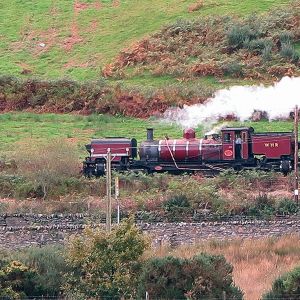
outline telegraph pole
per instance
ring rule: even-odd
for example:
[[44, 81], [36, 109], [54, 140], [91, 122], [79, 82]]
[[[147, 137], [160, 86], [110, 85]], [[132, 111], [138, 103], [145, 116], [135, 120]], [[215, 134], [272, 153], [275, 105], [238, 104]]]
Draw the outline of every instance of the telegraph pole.
[[111, 231], [111, 150], [109, 147], [107, 150], [106, 169], [106, 182], [107, 198], [106, 217], [106, 229], [109, 234]]
[[294, 161], [295, 180], [294, 199], [298, 206], [299, 202], [299, 198], [298, 183], [298, 176], [299, 172], [298, 167], [298, 119], [299, 115], [298, 106], [295, 107], [294, 116], [294, 126], [295, 142]]
[[117, 224], [121, 223], [120, 222], [120, 205], [118, 197], [119, 197], [119, 177], [115, 177], [115, 198], [117, 205]]

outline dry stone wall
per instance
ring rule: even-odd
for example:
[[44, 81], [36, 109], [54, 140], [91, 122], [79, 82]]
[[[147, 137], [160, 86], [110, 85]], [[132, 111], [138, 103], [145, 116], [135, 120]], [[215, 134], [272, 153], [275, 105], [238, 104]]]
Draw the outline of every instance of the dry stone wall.
[[[177, 246], [183, 244], [190, 244], [209, 239], [217, 239], [254, 238], [272, 236], [279, 236], [287, 234], [300, 234], [300, 217], [295, 216], [272, 220], [248, 220], [244, 219], [221, 222], [211, 222], [211, 221], [196, 223], [137, 223], [141, 230], [152, 237], [154, 246], [164, 245]], [[81, 214], [69, 215], [56, 214], [54, 215], [6, 215], [0, 216], [0, 248], [13, 249], [34, 246], [41, 246], [47, 244], [62, 244], [67, 240], [70, 235], [79, 234], [88, 226], [96, 228], [105, 226], [102, 219], [95, 217]]]

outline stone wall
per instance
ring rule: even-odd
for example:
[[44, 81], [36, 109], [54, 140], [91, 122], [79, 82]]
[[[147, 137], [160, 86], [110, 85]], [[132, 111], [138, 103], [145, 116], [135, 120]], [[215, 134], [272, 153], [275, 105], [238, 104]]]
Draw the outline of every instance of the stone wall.
[[[250, 220], [244, 219], [221, 222], [179, 223], [137, 223], [142, 231], [148, 234], [152, 237], [154, 246], [164, 244], [172, 246], [176, 246], [182, 244], [190, 244], [209, 239], [259, 238], [257, 237], [278, 236], [288, 234], [300, 234], [300, 217], [286, 217], [269, 221], [265, 220]], [[80, 234], [85, 227], [90, 226], [95, 228], [104, 227], [103, 220], [94, 216], [89, 216], [81, 214], [69, 215], [61, 215], [8, 215], [0, 216], [0, 248], [12, 249], [26, 247], [34, 245], [39, 246], [47, 244], [62, 244], [71, 234]]]

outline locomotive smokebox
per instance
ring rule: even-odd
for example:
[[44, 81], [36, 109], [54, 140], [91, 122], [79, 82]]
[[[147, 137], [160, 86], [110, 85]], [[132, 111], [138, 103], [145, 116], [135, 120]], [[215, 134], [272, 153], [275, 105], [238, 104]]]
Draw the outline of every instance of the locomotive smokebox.
[[158, 141], [154, 141], [153, 130], [153, 128], [147, 128], [147, 140], [141, 143], [139, 150], [139, 155], [141, 160], [146, 161], [158, 161], [159, 154], [158, 153]]
[[152, 128], [147, 128], [147, 141], [153, 141], [154, 139], [154, 133], [153, 135], [154, 129]]

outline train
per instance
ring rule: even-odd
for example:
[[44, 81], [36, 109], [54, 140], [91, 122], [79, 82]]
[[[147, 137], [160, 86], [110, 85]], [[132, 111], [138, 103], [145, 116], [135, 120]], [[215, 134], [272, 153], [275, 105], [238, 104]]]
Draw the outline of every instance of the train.
[[86, 145], [86, 149], [89, 154], [85, 159], [83, 163], [83, 172], [85, 176], [101, 176], [105, 175], [107, 154], [111, 152], [111, 163], [112, 169], [119, 171], [140, 171], [149, 173], [160, 172], [167, 172], [177, 174], [183, 173], [200, 172], [210, 174], [216, 174], [230, 168], [238, 171], [248, 169], [271, 171], [277, 171], [286, 175], [292, 171], [293, 167], [295, 151], [295, 138], [293, 132], [264, 132], [256, 133], [252, 127], [225, 127], [217, 134], [206, 135], [202, 138], [197, 138], [195, 130], [191, 128], [183, 130], [183, 137], [179, 139], [171, 139], [167, 136], [163, 139], [154, 140], [154, 128], [148, 128], [146, 140], [142, 141], [139, 146], [135, 138], [114, 137], [98, 139], [92, 139], [90, 144]]

